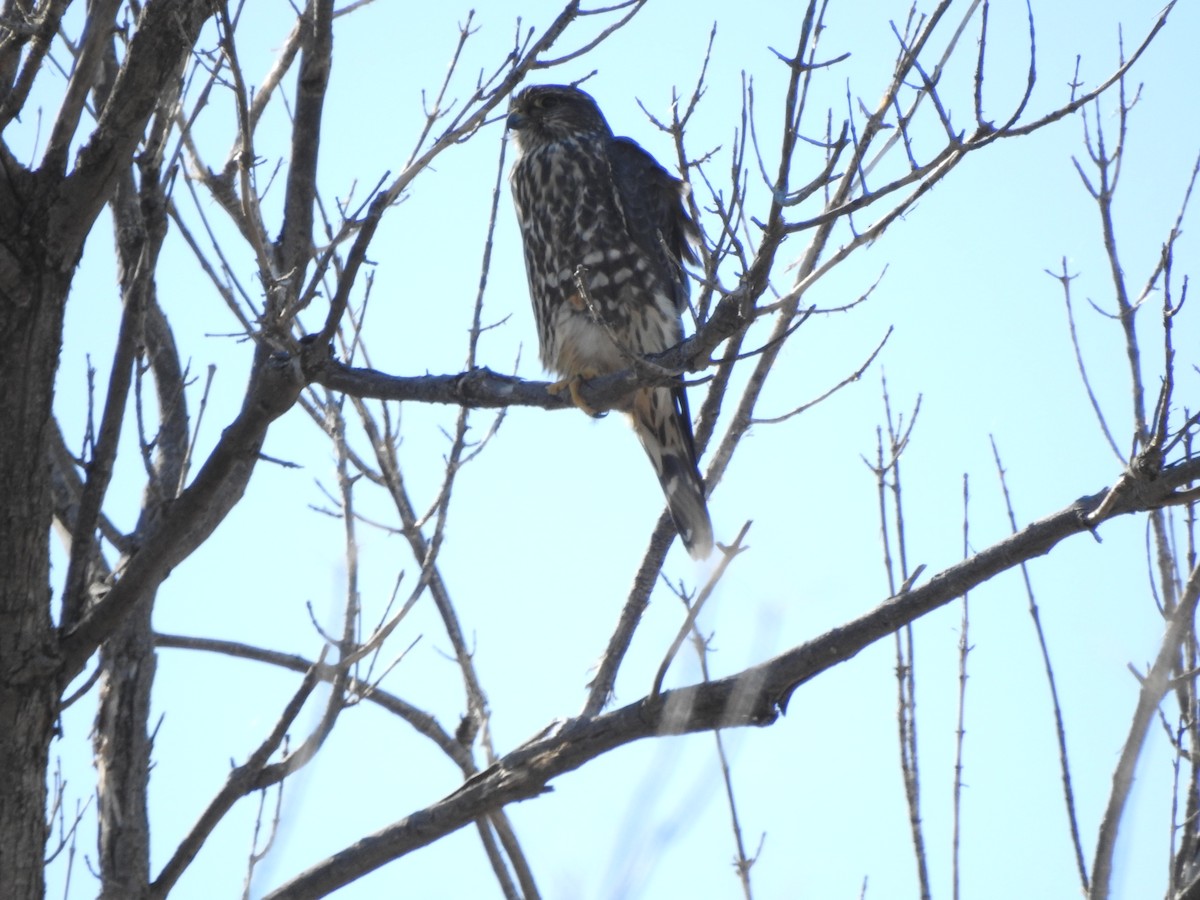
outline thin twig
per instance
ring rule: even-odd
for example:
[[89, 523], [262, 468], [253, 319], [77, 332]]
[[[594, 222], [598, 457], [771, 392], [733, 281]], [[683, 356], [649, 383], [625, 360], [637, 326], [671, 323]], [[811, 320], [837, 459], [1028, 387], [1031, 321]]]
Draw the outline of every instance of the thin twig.
[[752, 522], [747, 521], [742, 527], [732, 544], [727, 547], [721, 547], [722, 558], [694, 602], [688, 606], [688, 614], [669, 647], [657, 671], [649, 694], [654, 697], [661, 693], [665, 676], [675, 656], [683, 642], [694, 627], [696, 619], [713, 590], [734, 558], [746, 550], [743, 541]]
[[[969, 592], [964, 592], [962, 599], [962, 610], [958, 650], [958, 678], [957, 721], [955, 735], [955, 755], [952, 812], [952, 900], [959, 900], [961, 884], [960, 879], [960, 849], [965, 730], [965, 716], [967, 677], [967, 662], [971, 647], [969, 640]], [[965, 472], [963, 478], [963, 560], [970, 556], [969, 512], [969, 479]]]
[[[1087, 894], [1089, 890], [1089, 879], [1080, 831], [1066, 740], [1066, 730], [1050, 653], [1027, 566], [1021, 561], [1020, 568], [1026, 592], [1029, 612], [1038, 642], [1053, 710], [1065, 809], [1083, 893]], [[1006, 479], [1006, 474], [993, 436], [990, 443], [1012, 533], [1016, 534], [1019, 530]]]

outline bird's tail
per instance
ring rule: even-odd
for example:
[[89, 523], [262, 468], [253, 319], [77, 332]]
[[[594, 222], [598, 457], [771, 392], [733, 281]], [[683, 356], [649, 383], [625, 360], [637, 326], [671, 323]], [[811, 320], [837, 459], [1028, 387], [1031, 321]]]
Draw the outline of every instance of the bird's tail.
[[637, 390], [630, 411], [635, 431], [652, 463], [663, 489], [669, 510], [685, 547], [693, 558], [702, 559], [710, 555], [713, 545], [713, 531], [705, 499], [704, 485], [697, 467], [690, 416], [684, 387]]

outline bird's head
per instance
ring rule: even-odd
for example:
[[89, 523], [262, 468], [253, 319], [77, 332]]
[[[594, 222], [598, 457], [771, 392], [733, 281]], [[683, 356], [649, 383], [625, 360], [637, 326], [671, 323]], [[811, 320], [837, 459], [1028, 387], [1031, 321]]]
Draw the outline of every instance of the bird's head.
[[591, 135], [611, 137], [611, 131], [593, 98], [585, 92], [572, 86], [560, 85], [536, 85], [524, 89], [514, 97], [510, 105], [506, 126], [523, 152], [543, 145], [557, 142], [567, 138]]

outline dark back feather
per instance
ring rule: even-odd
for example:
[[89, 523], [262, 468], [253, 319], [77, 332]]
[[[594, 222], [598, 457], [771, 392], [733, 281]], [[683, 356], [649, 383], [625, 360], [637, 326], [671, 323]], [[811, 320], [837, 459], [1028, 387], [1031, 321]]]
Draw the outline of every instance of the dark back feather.
[[638, 244], [644, 248], [657, 248], [664, 254], [670, 276], [667, 280], [676, 286], [676, 300], [678, 308], [682, 309], [688, 298], [688, 281], [682, 267], [685, 261], [694, 263], [698, 261], [691, 243], [699, 240], [699, 233], [683, 202], [688, 189], [685, 183], [669, 174], [654, 158], [632, 139], [620, 136], [608, 144], [609, 161], [625, 212], [628, 226]]

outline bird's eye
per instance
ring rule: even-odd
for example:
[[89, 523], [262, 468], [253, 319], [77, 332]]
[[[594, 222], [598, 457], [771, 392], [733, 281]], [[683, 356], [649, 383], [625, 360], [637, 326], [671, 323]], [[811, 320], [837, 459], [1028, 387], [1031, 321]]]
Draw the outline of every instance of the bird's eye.
[[534, 103], [535, 108], [545, 111], [550, 109], [557, 105], [559, 98], [551, 94], [543, 94], [535, 98]]

